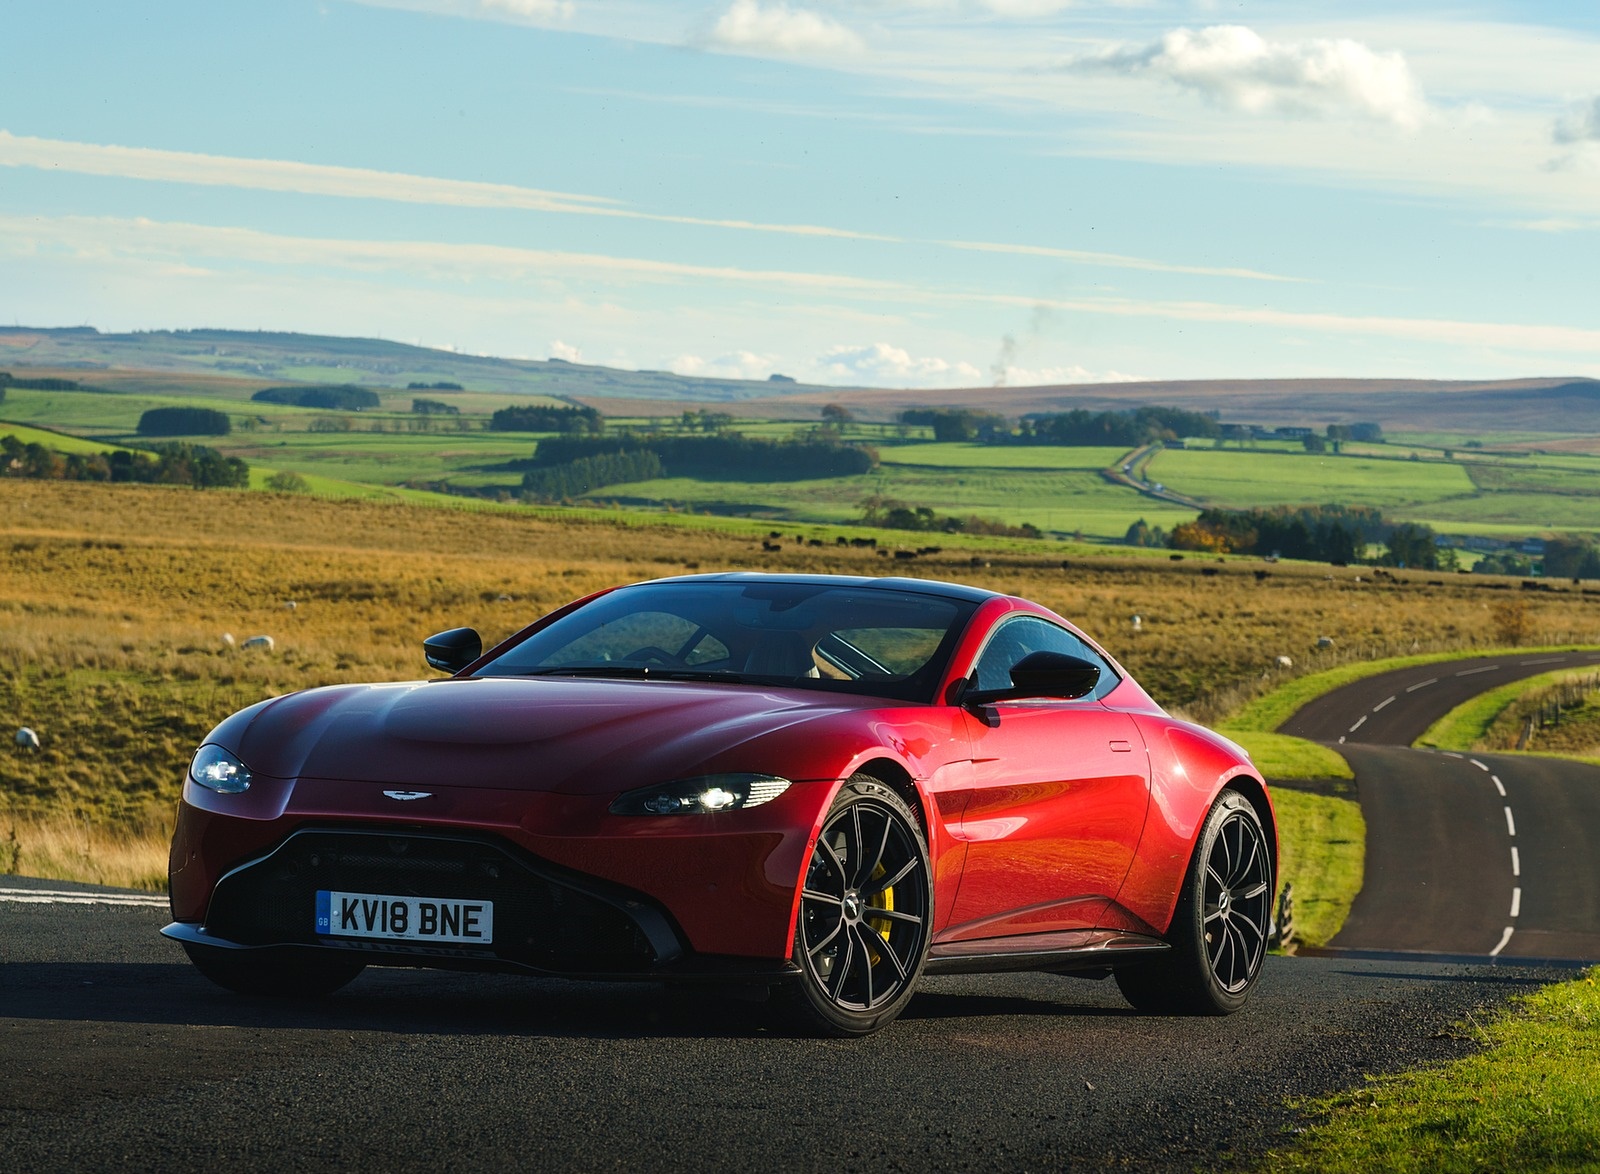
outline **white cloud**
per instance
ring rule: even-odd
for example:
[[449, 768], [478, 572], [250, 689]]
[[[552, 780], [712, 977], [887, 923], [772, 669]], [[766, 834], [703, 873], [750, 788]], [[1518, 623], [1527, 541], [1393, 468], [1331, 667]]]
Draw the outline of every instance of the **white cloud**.
[[1245, 26], [1212, 26], [1196, 31], [1184, 27], [1168, 32], [1158, 42], [1137, 48], [1122, 48], [1072, 61], [1068, 68], [1157, 75], [1195, 91], [1220, 105], [1252, 113], [1279, 113], [1293, 115], [1351, 113], [1410, 129], [1421, 125], [1428, 110], [1421, 87], [1399, 51], [1378, 52], [1359, 41], [1346, 38], [1272, 42]]
[[1600, 95], [1568, 110], [1557, 122], [1552, 135], [1557, 143], [1576, 144], [1600, 141]]
[[568, 20], [574, 15], [575, 5], [569, 0], [479, 0], [479, 7], [488, 14], [502, 14], [515, 18], [540, 22], [550, 20]]
[[549, 357], [575, 363], [581, 361], [581, 352], [579, 348], [556, 339], [549, 345]]
[[831, 348], [817, 360], [816, 366], [825, 379], [874, 386], [972, 386], [982, 381], [982, 373], [971, 363], [927, 356], [915, 357], [905, 350], [887, 343], [879, 342], [867, 345], [842, 345]]
[[831, 18], [805, 9], [791, 8], [781, 1], [764, 7], [756, 0], [736, 0], [714, 23], [703, 39], [711, 47], [738, 52], [809, 56], [831, 56], [860, 54], [866, 45], [858, 34]]
[[681, 354], [668, 364], [668, 369], [679, 375], [735, 379], [763, 379], [774, 370], [775, 361], [772, 357], [759, 355], [746, 351], [736, 351], [711, 360], [692, 354]]
[[996, 386], [1016, 387], [1047, 386], [1065, 384], [1135, 382], [1141, 380], [1141, 376], [1122, 373], [1117, 371], [1095, 372], [1078, 365], [1031, 368], [1008, 365], [991, 369], [992, 380]]
[[[102, 176], [347, 198], [374, 199], [443, 206], [508, 208], [784, 235], [866, 241], [889, 244], [913, 243], [904, 238], [819, 225], [767, 223], [733, 218], [706, 218], [637, 211], [611, 198], [506, 185], [284, 160], [246, 158], [17, 136], [0, 129], [0, 165]], [[951, 240], [927, 242], [961, 250], [1046, 256], [1097, 266], [1275, 281], [1298, 281], [1302, 279], [1238, 268], [1179, 265], [1148, 258], [1021, 244]]]

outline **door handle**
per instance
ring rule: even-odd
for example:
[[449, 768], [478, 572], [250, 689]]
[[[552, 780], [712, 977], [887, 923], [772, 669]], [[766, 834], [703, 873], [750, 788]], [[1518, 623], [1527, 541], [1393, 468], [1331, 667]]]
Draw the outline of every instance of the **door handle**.
[[1111, 740], [1109, 744], [1111, 751], [1119, 753], [1127, 753], [1133, 750], [1132, 743], [1124, 740]]

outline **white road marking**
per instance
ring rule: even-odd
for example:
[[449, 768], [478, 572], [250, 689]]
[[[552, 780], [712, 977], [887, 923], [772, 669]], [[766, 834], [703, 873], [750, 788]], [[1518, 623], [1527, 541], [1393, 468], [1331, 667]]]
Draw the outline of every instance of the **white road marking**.
[[1409, 693], [1431, 685], [1438, 682], [1438, 678], [1431, 678], [1407, 687], [1405, 691]]
[[1338, 744], [1344, 744], [1346, 741], [1346, 737], [1341, 735], [1338, 739]]
[[1442, 752], [1445, 756], [1460, 759], [1465, 758], [1462, 754], [1451, 752]]
[[1521, 665], [1536, 665], [1554, 663], [1563, 663], [1568, 659], [1564, 656], [1556, 656], [1543, 658], [1525, 660], [1518, 662]]
[[1508, 834], [1513, 837], [1516, 835], [1514, 820], [1511, 807], [1507, 806], [1504, 808], [1508, 829]]
[[1456, 677], [1460, 677], [1493, 671], [1497, 671], [1501, 666], [1497, 665], [1492, 665], [1473, 669], [1459, 671], [1454, 674]]
[[27, 904], [101, 904], [114, 906], [164, 908], [169, 905], [166, 897], [123, 894], [103, 894], [79, 891], [0, 888], [0, 902]]
[[1350, 734], [1356, 732], [1367, 720], [1367, 715], [1362, 715], [1349, 729]]
[[1508, 926], [1503, 930], [1503, 934], [1500, 941], [1490, 952], [1490, 957], [1498, 956], [1510, 941], [1514, 931], [1513, 927]]
[[1395, 701], [1396, 697], [1392, 695], [1373, 707], [1373, 713], [1380, 711]]
[[1520, 865], [1519, 852], [1517, 846], [1512, 846], [1510, 850], [1511, 854], [1513, 875], [1515, 877], [1520, 877]]
[[1510, 917], [1515, 918], [1519, 916], [1520, 909], [1521, 891], [1521, 887], [1514, 887], [1512, 897], [1510, 912]]
[[1474, 758], [1469, 760], [1472, 765], [1485, 772], [1489, 771], [1489, 767], [1481, 761]]
[[1501, 797], [1506, 797], [1507, 793], [1501, 779], [1496, 775], [1491, 775], [1491, 779]]

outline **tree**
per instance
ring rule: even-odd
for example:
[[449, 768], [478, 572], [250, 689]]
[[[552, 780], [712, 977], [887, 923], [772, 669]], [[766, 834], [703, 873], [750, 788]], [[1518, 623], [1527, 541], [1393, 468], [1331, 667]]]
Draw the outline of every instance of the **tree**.
[[828, 403], [821, 408], [821, 418], [826, 422], [840, 425], [851, 422], [855, 419], [853, 413], [843, 405], [836, 403]]
[[161, 407], [143, 411], [137, 426], [137, 432], [143, 436], [226, 435], [231, 431], [230, 416], [225, 412], [212, 409], [188, 407]]
[[1327, 451], [1328, 443], [1323, 437], [1313, 434], [1302, 437], [1302, 445], [1307, 453], [1323, 453]]
[[1395, 527], [1386, 541], [1386, 552], [1381, 560], [1385, 565], [1430, 570], [1438, 570], [1438, 554], [1435, 532], [1428, 526], [1412, 523], [1405, 523]]

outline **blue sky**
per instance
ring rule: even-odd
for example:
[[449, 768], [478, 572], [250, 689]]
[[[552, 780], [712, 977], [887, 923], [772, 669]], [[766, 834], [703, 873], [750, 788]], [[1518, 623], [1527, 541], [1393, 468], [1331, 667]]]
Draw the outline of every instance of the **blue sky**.
[[476, 352], [702, 373], [879, 386], [991, 386], [1133, 378], [1600, 375], [1600, 8], [1560, 3], [961, 0], [416, 0], [123, 4], [19, 0], [8, 7], [0, 104], [0, 312], [9, 323], [131, 329], [221, 327], [370, 335]]

